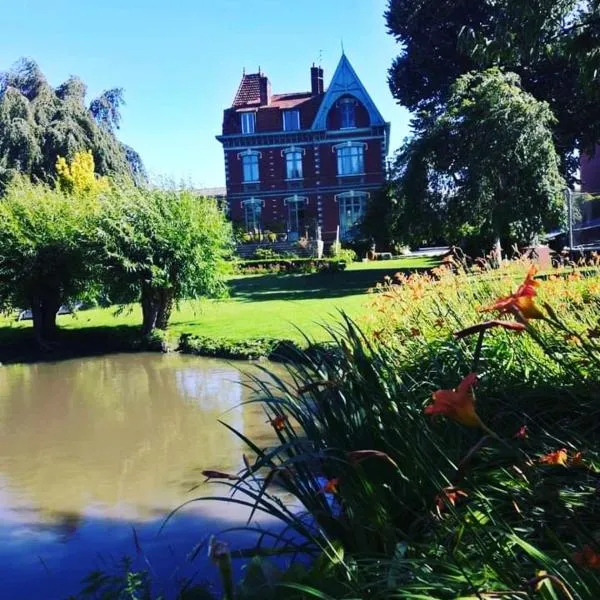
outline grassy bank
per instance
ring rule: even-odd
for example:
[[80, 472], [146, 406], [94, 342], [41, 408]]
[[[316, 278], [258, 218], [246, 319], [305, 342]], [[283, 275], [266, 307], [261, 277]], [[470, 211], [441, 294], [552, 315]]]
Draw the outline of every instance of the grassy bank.
[[[168, 334], [169, 339], [176, 341], [184, 334], [234, 342], [242, 342], [258, 338], [288, 339], [302, 344], [304, 333], [320, 341], [326, 336], [322, 326], [339, 318], [339, 311], [343, 311], [355, 318], [367, 313], [368, 289], [395, 273], [429, 269], [437, 264], [437, 260], [428, 258], [407, 258], [400, 260], [352, 264], [345, 272], [304, 275], [270, 275], [234, 277], [229, 280], [231, 298], [221, 301], [184, 302], [173, 314]], [[60, 341], [70, 354], [78, 355], [97, 352], [111, 352], [130, 348], [137, 337], [141, 318], [140, 305], [133, 305], [118, 312], [113, 308], [100, 308], [81, 311], [74, 315], [65, 315], [58, 318], [61, 334]], [[31, 345], [31, 321], [18, 322], [6, 317], [0, 321], [0, 362], [20, 360], [26, 356]]]

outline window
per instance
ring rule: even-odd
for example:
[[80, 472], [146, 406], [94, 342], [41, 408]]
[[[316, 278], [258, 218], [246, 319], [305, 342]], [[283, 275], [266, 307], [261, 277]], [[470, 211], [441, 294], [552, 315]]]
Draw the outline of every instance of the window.
[[259, 182], [259, 152], [253, 152], [246, 154], [242, 155], [243, 181], [244, 183]]
[[347, 128], [356, 128], [356, 105], [355, 101], [351, 98], [344, 98], [339, 101], [340, 117], [340, 126], [342, 129]]
[[367, 192], [356, 192], [353, 191], [337, 195], [336, 198], [339, 204], [339, 214], [340, 234], [341, 240], [351, 240], [355, 238], [358, 233], [358, 228], [364, 218], [368, 196]]
[[293, 241], [297, 240], [305, 226], [305, 206], [308, 198], [296, 196], [284, 200], [288, 207], [288, 240]]
[[286, 153], [286, 179], [300, 179], [303, 177], [302, 158], [302, 153], [299, 151], [290, 151]]
[[244, 218], [247, 231], [255, 231], [261, 229], [261, 221], [263, 201], [252, 198], [242, 202], [244, 209]]
[[287, 110], [283, 112], [283, 125], [284, 131], [294, 131], [300, 129], [300, 114], [298, 110]]
[[336, 146], [337, 156], [337, 167], [338, 175], [342, 176], [347, 175], [355, 175], [364, 173], [364, 144], [351, 144], [351, 145]]
[[240, 114], [241, 122], [242, 134], [253, 134], [255, 131], [255, 124], [256, 116], [255, 112], [244, 112]]

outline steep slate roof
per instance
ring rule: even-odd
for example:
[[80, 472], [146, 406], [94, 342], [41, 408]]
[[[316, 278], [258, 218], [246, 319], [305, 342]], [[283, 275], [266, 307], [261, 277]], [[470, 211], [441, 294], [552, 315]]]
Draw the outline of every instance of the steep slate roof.
[[326, 91], [318, 112], [312, 125], [312, 129], [326, 129], [327, 115], [338, 99], [342, 96], [348, 94], [352, 95], [364, 105], [369, 115], [371, 125], [386, 125], [385, 121], [358, 77], [345, 54], [343, 54], [339, 62], [329, 86]]
[[238, 108], [250, 105], [260, 105], [260, 73], [255, 74], [244, 74], [241, 81], [233, 101], [232, 106], [234, 108]]

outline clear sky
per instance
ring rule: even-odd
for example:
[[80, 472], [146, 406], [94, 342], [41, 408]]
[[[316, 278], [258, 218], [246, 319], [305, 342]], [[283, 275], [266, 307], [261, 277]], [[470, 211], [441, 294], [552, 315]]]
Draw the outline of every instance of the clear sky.
[[339, 59], [342, 39], [345, 52], [384, 117], [392, 123], [391, 149], [397, 148], [408, 133], [408, 113], [394, 102], [386, 82], [388, 68], [399, 47], [386, 31], [383, 15], [387, 0], [158, 0], [12, 0], [3, 4], [0, 43], [0, 70], [6, 69], [23, 55], [37, 61], [52, 84], [57, 85], [71, 75], [78, 75], [88, 86], [89, 99], [110, 87], [124, 87], [126, 103], [119, 138], [134, 147], [141, 155], [151, 175], [183, 179], [199, 187], [224, 186], [222, 150], [214, 136], [220, 132], [223, 109], [230, 105], [245, 67], [248, 72], [257, 72], [259, 65], [271, 81], [274, 94], [310, 90], [310, 65], [321, 57], [327, 86]]

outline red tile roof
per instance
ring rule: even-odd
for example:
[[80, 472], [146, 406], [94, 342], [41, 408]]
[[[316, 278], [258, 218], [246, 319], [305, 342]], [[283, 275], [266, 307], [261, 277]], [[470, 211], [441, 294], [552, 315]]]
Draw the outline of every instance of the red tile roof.
[[260, 73], [245, 75], [244, 73], [239, 87], [232, 103], [232, 107], [235, 108], [251, 105], [260, 105]]
[[312, 94], [309, 92], [304, 92], [300, 93], [276, 94], [271, 97], [271, 107], [275, 107], [281, 109], [287, 109], [292, 108], [312, 98]]
[[[260, 93], [260, 73], [244, 74], [237, 91], [232, 104], [232, 108], [241, 109], [247, 107], [253, 107], [260, 106], [261, 102]], [[269, 106], [274, 108], [283, 109], [293, 108], [312, 98], [311, 92], [300, 92], [298, 93], [272, 94]]]

